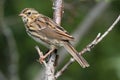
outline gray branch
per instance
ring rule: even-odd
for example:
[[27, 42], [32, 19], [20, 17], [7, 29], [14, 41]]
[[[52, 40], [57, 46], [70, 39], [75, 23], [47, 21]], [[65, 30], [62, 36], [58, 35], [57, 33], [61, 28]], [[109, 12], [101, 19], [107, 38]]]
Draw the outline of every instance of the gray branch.
[[[75, 45], [79, 42], [80, 42], [80, 41], [82, 38], [89, 30], [92, 26], [92, 25], [97, 18], [98, 17], [102, 14], [105, 9], [109, 6], [109, 3], [108, 3], [103, 0], [97, 4], [96, 5], [89, 13], [83, 21], [84, 22], [81, 22], [78, 26], [78, 27], [74, 32], [72, 35], [74, 36], [77, 41], [75, 41], [75, 43], [72, 44]], [[68, 61], [67, 65], [64, 66], [61, 70], [56, 73], [55, 77], [57, 78], [62, 75], [62, 74], [66, 69], [66, 67], [67, 69], [69, 65], [74, 62], [74, 59], [73, 58], [69, 59], [71, 60], [70, 64]], [[60, 65], [61, 63], [67, 55], [68, 54], [64, 54], [67, 53], [65, 49], [61, 49], [59, 52], [60, 55], [58, 56], [60, 56], [58, 64]], [[40, 80], [38, 79], [42, 80], [44, 79], [40, 79], [44, 72], [44, 69], [39, 73], [38, 74], [35, 78], [35, 80]]]
[[[107, 36], [110, 31], [112, 31], [112, 30], [115, 26], [120, 20], [120, 14], [118, 17], [114, 22], [108, 29], [108, 31], [107, 29], [102, 36], [101, 33], [98, 33], [97, 37], [89, 44], [81, 51], [78, 53], [81, 55], [89, 51], [92, 51], [90, 50], [96, 46], [94, 45], [97, 45], [101, 40], [102, 42], [103, 38]], [[62, 75], [63, 72], [76, 60], [74, 58], [70, 58], [70, 59], [61, 70], [56, 73], [56, 78], [57, 78]]]
[[[50, 57], [48, 62], [46, 63], [44, 60], [43, 62], [45, 66], [44, 72], [45, 72], [43, 76], [45, 76], [39, 79], [41, 80], [56, 80], [55, 76], [54, 72], [55, 74], [55, 70], [56, 56], [57, 56], [56, 53], [53, 53]], [[53, 20], [58, 24], [60, 25], [61, 23], [61, 19], [63, 11], [62, 7], [63, 9], [62, 5], [63, 7], [63, 3], [62, 0], [54, 0], [53, 5], [54, 12], [53, 16]], [[37, 46], [36, 48], [39, 54], [39, 56], [42, 56], [43, 55], [39, 48]]]
[[[93, 8], [88, 14], [82, 22], [80, 22], [80, 25], [79, 23], [78, 28], [76, 28], [74, 32], [72, 34], [75, 38], [75, 42], [73, 44], [75, 47], [77, 43], [80, 43], [81, 39], [85, 36], [92, 26], [93, 24], [96, 20], [104, 11], [109, 5], [110, 3], [103, 0], [102, 1], [96, 4], [97, 5], [93, 7]], [[58, 64], [59, 62], [59, 64], [66, 58], [68, 54], [65, 54], [68, 52], [64, 49], [62, 49], [59, 51], [60, 57]]]
[[[44, 73], [45, 71], [45, 73], [42, 78], [42, 79], [39, 80], [55, 80], [54, 74], [55, 70], [54, 65], [55, 59], [56, 57], [54, 53], [50, 58], [48, 62], [46, 64], [46, 62], [44, 59], [43, 63], [45, 67], [44, 71], [45, 69]], [[35, 47], [39, 55], [39, 56], [43, 56], [43, 54], [40, 50], [38, 46]]]

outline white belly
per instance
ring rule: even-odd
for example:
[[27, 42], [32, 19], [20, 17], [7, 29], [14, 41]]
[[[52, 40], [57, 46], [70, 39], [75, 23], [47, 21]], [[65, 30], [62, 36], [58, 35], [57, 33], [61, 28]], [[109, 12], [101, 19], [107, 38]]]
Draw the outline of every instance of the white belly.
[[[32, 36], [31, 34], [29, 34], [29, 31], [28, 34], [31, 37], [36, 41], [49, 48], [50, 47], [50, 45], [54, 45], [54, 46], [63, 46], [63, 42], [62, 41], [59, 41], [55, 39], [49, 39], [45, 37], [40, 36], [40, 38], [37, 38], [37, 37]], [[42, 40], [45, 40], [45, 41], [42, 41]], [[45, 41], [47, 41], [45, 42]]]

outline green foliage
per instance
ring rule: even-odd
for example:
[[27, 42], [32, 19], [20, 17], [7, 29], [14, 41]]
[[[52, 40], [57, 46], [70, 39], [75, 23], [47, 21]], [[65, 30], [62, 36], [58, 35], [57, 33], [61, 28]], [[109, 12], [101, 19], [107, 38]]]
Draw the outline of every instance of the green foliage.
[[[42, 45], [38, 43], [37, 43], [26, 34], [23, 22], [22, 21], [18, 15], [21, 11], [23, 9], [29, 7], [34, 8], [43, 14], [48, 16], [52, 18], [53, 11], [52, 8], [52, 0], [6, 0], [5, 4], [4, 5], [5, 21], [9, 24], [10, 24], [8, 20], [8, 22], [6, 21], [10, 18], [11, 22], [13, 19], [11, 18], [15, 17], [15, 19], [12, 23], [14, 24], [10, 25], [8, 25], [9, 27], [12, 31], [16, 41], [17, 46], [19, 53], [19, 60], [18, 67], [19, 71], [18, 72], [20, 79], [21, 80], [33, 80], [36, 76], [37, 74], [43, 67], [36, 61], [39, 57], [34, 47], [39, 44], [41, 50], [45, 52], [47, 51], [47, 48]], [[119, 38], [120, 30], [120, 22], [105, 39], [98, 44], [91, 52], [87, 52], [84, 56], [91, 66], [89, 68], [83, 69], [77, 64], [79, 63], [73, 63], [68, 69], [58, 80], [120, 80], [120, 48], [120, 36]], [[62, 25], [68, 32], [72, 33], [84, 19], [89, 12], [100, 0], [66, 0], [68, 1], [63, 0], [71, 6], [71, 9], [65, 8], [65, 12], [62, 21]], [[92, 41], [99, 32], [103, 33], [113, 22], [115, 20], [119, 13], [120, 7], [119, 8], [120, 2], [120, 0], [106, 0], [111, 2], [111, 3], [101, 16], [97, 18], [97, 19], [92, 26], [93, 26], [84, 36], [81, 41], [77, 46], [77, 50], [79, 51]], [[7, 40], [5, 36], [0, 29], [0, 56], [0, 71], [4, 73], [6, 77], [8, 75], [9, 56], [9, 52]], [[68, 57], [65, 61], [69, 59]]]

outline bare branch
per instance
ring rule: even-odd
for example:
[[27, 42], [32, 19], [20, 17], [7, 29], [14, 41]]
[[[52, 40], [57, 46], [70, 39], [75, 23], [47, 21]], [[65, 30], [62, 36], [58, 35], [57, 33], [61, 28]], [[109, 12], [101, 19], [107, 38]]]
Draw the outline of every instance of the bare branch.
[[[103, 0], [101, 1], [97, 4], [95, 4], [97, 5], [93, 7], [93, 8], [88, 14], [82, 22], [80, 22], [80, 23], [73, 33], [72, 34], [75, 38], [75, 42], [73, 43], [74, 47], [77, 43], [81, 43], [80, 42], [83, 37], [84, 35], [85, 37], [85, 35], [89, 30], [92, 26], [92, 25], [96, 20], [103, 12], [109, 5], [109, 2], [107, 2]], [[65, 58], [68, 54], [64, 54], [68, 52], [64, 49], [61, 49], [59, 53], [60, 54], [60, 58], [58, 63], [60, 64]]]
[[94, 46], [98, 44], [101, 40], [104, 40], [102, 39], [108, 35], [108, 34], [115, 26], [120, 20], [120, 14], [118, 17], [110, 27], [105, 31], [103, 35], [100, 36], [100, 32], [95, 39], [87, 46], [79, 53], [80, 55], [86, 52], [92, 50], [90, 49], [94, 48]]
[[47, 64], [46, 70], [45, 73], [45, 80], [56, 80], [55, 75], [54, 77], [55, 70], [55, 66], [54, 66], [56, 58], [56, 54], [53, 54], [50, 58]]
[[[44, 78], [43, 79], [39, 78], [42, 80], [56, 80], [54, 73], [55, 73], [55, 65], [54, 65], [56, 62], [56, 53], [53, 53], [50, 57], [48, 62], [46, 63], [44, 60], [45, 69], [44, 73], [45, 71]], [[53, 5], [54, 13], [53, 18], [54, 16], [54, 21], [58, 24], [60, 25], [61, 23], [61, 19], [63, 11], [62, 7], [63, 9], [62, 5], [63, 7], [63, 3], [62, 0], [54, 0]], [[36, 48], [37, 52], [38, 50], [39, 56], [43, 56], [43, 55], [39, 48], [37, 46]]]
[[118, 17], [114, 22], [103, 35], [98, 39], [96, 45], [98, 43], [110, 32], [120, 20], [120, 14]]
[[70, 65], [76, 60], [72, 58], [70, 58], [69, 62], [67, 62], [65, 66], [60, 70], [56, 73], [55, 78], [57, 78], [63, 74], [63, 73], [68, 67]]
[[[79, 23], [77, 30], [76, 28], [72, 35], [74, 36], [77, 41], [74, 41], [76, 42], [72, 44], [75, 45], [79, 42], [80, 42], [80, 41], [82, 38], [88, 31], [92, 26], [92, 25], [97, 18], [98, 17], [102, 14], [105, 9], [109, 6], [109, 2], [106, 2], [103, 0], [97, 4], [96, 5], [88, 14], [84, 20], [82, 21], [84, 22], [80, 22], [80, 25]], [[60, 57], [58, 61], [59, 61], [58, 64], [59, 62], [59, 66], [60, 64], [65, 58], [68, 54], [64, 54], [67, 53], [65, 49], [61, 49], [59, 52], [60, 56], [59, 54]], [[41, 78], [41, 74], [44, 73], [44, 70], [42, 71], [39, 73], [38, 72], [38, 77], [37, 75], [35, 80], [39, 80]], [[61, 70], [64, 70], [62, 69], [59, 71], [57, 72], [59, 73], [56, 73], [55, 77], [58, 76], [56, 77], [62, 76], [57, 74], [63, 72], [65, 71], [61, 71]], [[41, 80], [43, 80], [42, 78]]]
[[[38, 46], [35, 47], [39, 55], [39, 57], [43, 56], [43, 54], [40, 50]], [[47, 66], [47, 64], [45, 60], [44, 59], [43, 63], [45, 66], [46, 68]]]
[[[53, 65], [57, 62], [55, 61], [56, 59], [56, 53], [52, 54], [52, 55], [49, 60], [47, 64], [46, 70], [45, 73], [45, 80], [56, 80], [54, 73], [55, 73], [55, 66]], [[54, 16], [53, 14], [54, 19], [53, 19], [56, 23], [60, 25], [61, 24], [62, 10], [63, 3], [62, 0], [54, 0], [53, 4], [54, 8], [53, 6], [54, 12]]]
[[53, 5], [54, 13], [53, 16], [54, 14], [53, 19], [57, 24], [61, 25], [59, 24], [61, 24], [61, 20], [63, 12], [63, 1], [61, 0], [54, 0]]
[[[45, 66], [45, 71], [44, 78], [40, 80], [55, 80], [54, 73], [54, 69], [55, 69], [53, 65], [54, 65], [55, 58], [55, 54], [53, 54], [50, 58], [47, 64], [45, 60], [44, 59], [43, 63]], [[43, 54], [40, 50], [38, 46], [35, 47], [40, 57], [44, 55]]]
[[78, 53], [81, 55], [88, 51], [90, 51], [92, 47], [93, 48], [95, 45], [97, 40], [101, 37], [101, 33], [98, 33], [97, 37], [88, 45], [80, 52]]
[[[98, 33], [97, 37], [88, 45], [80, 52], [78, 53], [81, 55], [87, 52], [88, 51], [92, 51], [90, 50], [96, 46], [94, 45], [97, 45], [102, 39], [103, 41], [103, 39], [115, 26], [120, 20], [120, 14], [118, 17], [111, 26], [107, 29], [103, 35], [100, 34], [102, 33]], [[67, 68], [68, 67], [75, 61], [74, 58], [71, 58], [65, 65], [56, 75], [56, 77], [57, 77], [61, 76], [62, 72], [66, 70]], [[72, 61], [71, 62], [71, 60], [72, 60]]]

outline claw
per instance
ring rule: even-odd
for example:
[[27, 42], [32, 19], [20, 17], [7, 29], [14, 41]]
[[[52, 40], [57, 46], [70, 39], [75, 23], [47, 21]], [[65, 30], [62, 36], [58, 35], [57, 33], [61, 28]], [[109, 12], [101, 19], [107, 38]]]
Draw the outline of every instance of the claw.
[[42, 64], [45, 58], [45, 56], [41, 56], [39, 59], [39, 62]]

